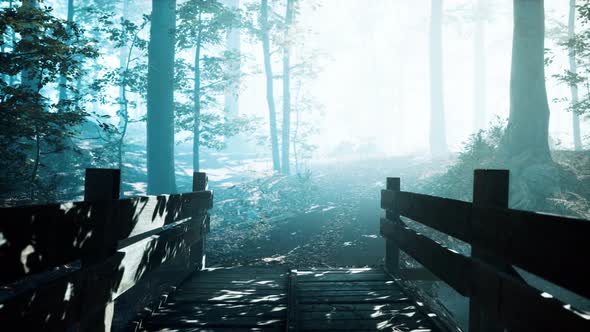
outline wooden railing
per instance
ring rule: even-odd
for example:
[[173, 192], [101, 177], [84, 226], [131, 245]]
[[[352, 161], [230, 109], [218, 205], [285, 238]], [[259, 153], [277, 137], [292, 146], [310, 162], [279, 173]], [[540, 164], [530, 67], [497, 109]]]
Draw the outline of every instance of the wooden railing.
[[[537, 213], [508, 209], [509, 172], [502, 170], [475, 170], [473, 203], [400, 191], [400, 178], [387, 178], [387, 189], [381, 193], [381, 207], [386, 210], [386, 218], [381, 220], [381, 235], [386, 238], [385, 266], [390, 272], [403, 278], [424, 279], [430, 278], [433, 274], [470, 300], [469, 327], [470, 332], [515, 330], [513, 331], [590, 331], [590, 317], [526, 283], [513, 267], [518, 267], [583, 297], [590, 298], [590, 221]], [[408, 218], [465, 242], [471, 245], [471, 256], [467, 257], [446, 247], [409, 227], [407, 222], [402, 221], [401, 216]], [[399, 263], [400, 249], [423, 265], [427, 269], [401, 269]]]
[[194, 173], [193, 192], [182, 194], [147, 196], [119, 199], [120, 170], [87, 169], [84, 201], [67, 203], [0, 209], [0, 329], [10, 326], [23, 331], [110, 330], [112, 324], [122, 326], [148, 304], [156, 302], [161, 294], [178, 284], [192, 272], [204, 266], [204, 247], [209, 220], [208, 210], [212, 207], [213, 193], [207, 190], [207, 179], [205, 173]]

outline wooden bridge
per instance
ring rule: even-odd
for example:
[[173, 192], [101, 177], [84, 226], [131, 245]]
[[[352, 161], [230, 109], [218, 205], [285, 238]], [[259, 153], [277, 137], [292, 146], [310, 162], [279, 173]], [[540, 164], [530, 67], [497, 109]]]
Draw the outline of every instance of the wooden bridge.
[[[86, 173], [85, 200], [80, 202], [0, 209], [0, 331], [91, 331], [100, 330], [175, 331], [457, 331], [441, 313], [405, 286], [408, 280], [441, 280], [469, 299], [469, 331], [590, 331], [590, 316], [530, 285], [520, 270], [525, 270], [566, 291], [586, 299], [590, 298], [588, 258], [590, 254], [590, 222], [583, 220], [508, 209], [508, 171], [476, 170], [472, 203], [400, 191], [400, 178], [387, 178], [387, 188], [381, 193], [381, 207], [387, 211], [381, 222], [381, 232], [386, 241], [384, 266], [375, 268], [305, 269], [274, 267], [246, 267], [204, 268], [206, 235], [209, 229], [209, 210], [213, 204], [213, 193], [208, 191], [205, 173], [195, 173], [192, 193], [119, 199], [120, 172], [116, 170], [89, 169]], [[450, 249], [418, 231], [428, 227], [471, 246], [471, 255], [464, 255]], [[422, 264], [422, 268], [408, 268], [399, 263], [402, 251]]]

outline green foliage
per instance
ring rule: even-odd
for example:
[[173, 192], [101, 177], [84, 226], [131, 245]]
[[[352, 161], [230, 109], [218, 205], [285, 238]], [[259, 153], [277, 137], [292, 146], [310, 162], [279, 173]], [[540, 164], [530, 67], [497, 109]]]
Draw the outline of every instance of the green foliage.
[[426, 193], [444, 197], [469, 201], [472, 199], [473, 173], [474, 169], [485, 169], [502, 168], [501, 163], [497, 157], [498, 148], [506, 127], [506, 121], [496, 118], [487, 130], [482, 130], [472, 135], [465, 143], [455, 162], [445, 171], [426, 180], [419, 190]]
[[[575, 86], [579, 88], [580, 97], [578, 102], [569, 104], [568, 110], [577, 114], [586, 116], [590, 116], [590, 67], [587, 65], [590, 60], [590, 0], [583, 0], [577, 7], [577, 14], [582, 27], [580, 31], [576, 33], [574, 37], [570, 39], [567, 34], [567, 26], [560, 24], [555, 24], [555, 28], [549, 30], [549, 36], [554, 38], [561, 47], [571, 55], [573, 54], [575, 60], [578, 65], [576, 74], [566, 69], [561, 73], [552, 76], [560, 82], [570, 86]], [[546, 64], [552, 64], [552, 57], [548, 57]], [[563, 98], [557, 101], [569, 102], [569, 98]]]
[[188, 49], [199, 54], [194, 63], [189, 63], [181, 58], [176, 61], [176, 76], [175, 80], [177, 92], [176, 113], [176, 131], [193, 133], [195, 119], [200, 123], [199, 129], [200, 135], [198, 145], [218, 150], [225, 148], [225, 138], [236, 135], [240, 132], [252, 131], [256, 121], [252, 118], [241, 117], [234, 119], [229, 119], [223, 115], [223, 108], [218, 100], [228, 90], [235, 90], [239, 88], [240, 73], [232, 69], [236, 61], [240, 61], [239, 55], [229, 51], [215, 51], [222, 44], [229, 29], [238, 28], [241, 24], [240, 13], [227, 8], [217, 0], [197, 0], [184, 2], [178, 10], [177, 39], [178, 52], [183, 55]]
[[[76, 129], [84, 120], [86, 113], [83, 107], [77, 102], [79, 98], [76, 87], [72, 83], [82, 76], [82, 62], [88, 58], [95, 58], [98, 54], [93, 44], [84, 36], [84, 32], [77, 25], [55, 17], [50, 7], [36, 8], [21, 6], [14, 8], [4, 8], [0, 10], [0, 27], [2, 51], [0, 53], [0, 113], [0, 153], [3, 157], [0, 163], [0, 192], [5, 193], [17, 190], [28, 190], [31, 198], [42, 185], [38, 180], [38, 173], [48, 166], [41, 158], [48, 154], [63, 151], [65, 142], [76, 134]], [[61, 76], [65, 79], [67, 89], [73, 92], [71, 99], [54, 102], [42, 90], [49, 85], [57, 83]]]

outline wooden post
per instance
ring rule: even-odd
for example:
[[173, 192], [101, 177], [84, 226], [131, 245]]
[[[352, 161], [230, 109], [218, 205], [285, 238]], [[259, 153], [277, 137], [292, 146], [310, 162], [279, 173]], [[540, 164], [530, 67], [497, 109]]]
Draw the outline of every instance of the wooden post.
[[[201, 234], [201, 240], [194, 244], [191, 249], [191, 263], [196, 263], [197, 269], [204, 269], [206, 260], [206, 250], [205, 252], [206, 239], [207, 225], [202, 225]], [[208, 189], [208, 178], [205, 172], [193, 172], [193, 192], [199, 191], [203, 191]], [[197, 220], [200, 221], [202, 218], [202, 216], [197, 216]]]
[[[116, 169], [86, 169], [85, 178], [85, 185], [84, 200], [117, 200], [120, 196], [120, 170]], [[114, 309], [114, 302], [105, 303], [105, 308], [97, 312], [80, 324], [80, 331], [111, 331]], [[106, 258], [115, 252], [117, 248], [101, 248], [82, 259], [82, 266], [89, 265]], [[104, 205], [105, 211], [95, 211], [101, 215], [101, 222], [107, 222], [111, 221], [112, 217], [110, 209], [111, 204]], [[98, 238], [105, 236], [99, 234]], [[88, 287], [93, 287], [89, 284]]]
[[207, 190], [208, 186], [208, 178], [205, 172], [194, 172], [193, 175], [193, 192]]
[[[386, 239], [385, 264], [385, 269], [389, 272], [393, 274], [397, 274], [399, 270], [399, 263], [400, 249], [393, 240]], [[400, 178], [394, 177], [388, 177], [386, 183], [386, 189], [399, 192], [400, 190]], [[391, 222], [400, 222], [400, 215], [398, 211], [386, 210], [386, 218]]]
[[[475, 170], [474, 175], [473, 198], [473, 203], [474, 207], [508, 208], [509, 196], [509, 170]], [[469, 314], [469, 332], [500, 332], [505, 330], [485, 310], [480, 300], [475, 296], [470, 297]], [[500, 263], [498, 259], [476, 246], [472, 245], [471, 252], [471, 256], [475, 259], [485, 262], [505, 271], [510, 268], [504, 264]], [[494, 280], [486, 280], [485, 285], [480, 285], [482, 289], [484, 288], [488, 294], [492, 294], [491, 298], [499, 295], [500, 285]], [[475, 280], [471, 283], [478, 288], [478, 282], [481, 284], [482, 281]]]
[[94, 200], [107, 200], [118, 199], [120, 196], [120, 170], [116, 169], [105, 169], [87, 168], [85, 174], [85, 182], [84, 199], [85, 201]]

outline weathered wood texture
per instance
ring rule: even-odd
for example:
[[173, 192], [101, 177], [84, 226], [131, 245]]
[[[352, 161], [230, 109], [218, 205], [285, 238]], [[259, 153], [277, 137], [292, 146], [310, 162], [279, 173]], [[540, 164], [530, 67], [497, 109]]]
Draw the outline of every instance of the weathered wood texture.
[[[5, 241], [0, 246], [0, 263], [3, 267], [1, 280], [4, 285], [0, 290], [0, 325], [19, 326], [23, 330], [65, 330], [74, 326], [82, 329], [95, 324], [92, 320], [114, 302], [121, 301], [122, 305], [143, 304], [138, 298], [124, 300], [124, 295], [137, 286], [136, 295], [146, 295], [170, 286], [170, 281], [178, 283], [185, 276], [200, 266], [202, 259], [193, 253], [196, 244], [203, 242], [208, 228], [208, 209], [212, 207], [212, 192], [204, 191], [185, 194], [139, 197], [116, 200], [110, 198], [119, 196], [104, 187], [113, 186], [118, 187], [118, 183], [94, 180], [89, 182], [103, 185], [99, 192], [87, 195], [95, 200], [90, 201], [6, 209], [0, 209], [0, 231]], [[117, 178], [95, 170], [87, 174], [99, 174], [104, 178]]]
[[323, 269], [298, 271], [269, 267], [265, 268], [229, 268], [209, 269], [199, 272], [182, 284], [160, 309], [144, 322], [141, 331], [170, 331], [174, 330], [209, 331], [264, 331], [277, 329], [281, 331], [378, 331], [385, 330], [408, 331], [439, 331], [437, 324], [429, 313], [408, 298], [391, 276], [380, 269]]
[[477, 170], [475, 174], [473, 203], [464, 202], [425, 195], [389, 190], [382, 190], [381, 205], [384, 209], [409, 218], [466, 242], [472, 245], [472, 257], [466, 257], [445, 247], [408, 227], [400, 220], [381, 220], [381, 232], [384, 237], [409, 254], [440, 279], [446, 282], [462, 294], [472, 298], [471, 329], [478, 332], [499, 330], [503, 328], [542, 331], [560, 330], [565, 331], [590, 330], [590, 319], [555, 299], [542, 296], [540, 292], [524, 282], [511, 265], [520, 267], [585, 297], [590, 297], [589, 271], [580, 267], [584, 258], [590, 256], [590, 221], [508, 209], [508, 172], [496, 170]]

